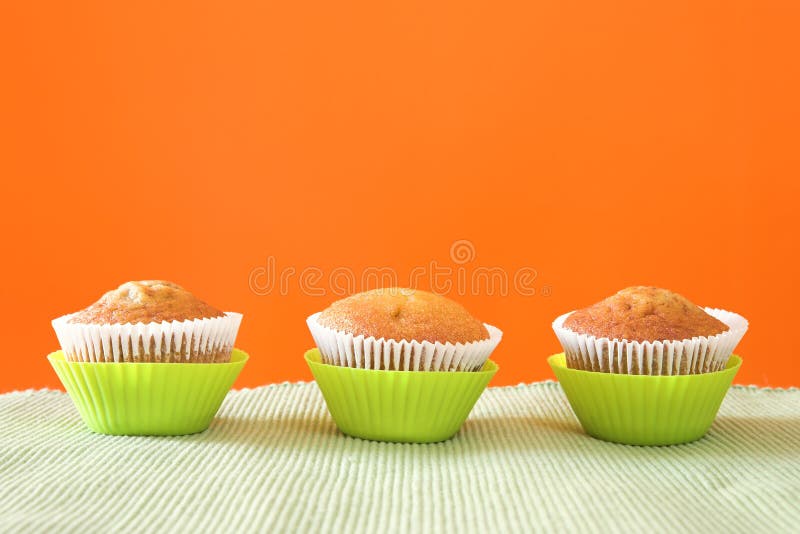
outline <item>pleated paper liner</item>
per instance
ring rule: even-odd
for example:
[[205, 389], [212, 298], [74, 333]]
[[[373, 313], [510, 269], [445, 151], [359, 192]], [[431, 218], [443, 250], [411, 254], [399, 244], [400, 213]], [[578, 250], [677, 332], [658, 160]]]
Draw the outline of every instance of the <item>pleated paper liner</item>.
[[149, 363], [219, 363], [228, 361], [242, 318], [242, 313], [227, 312], [220, 317], [144, 323], [104, 324], [69, 323], [74, 314], [66, 315], [51, 321], [67, 361], [120, 363], [124, 362]]
[[119, 435], [180, 435], [197, 433], [207, 429], [227, 394], [249, 357], [245, 352], [234, 348], [228, 363], [96, 363], [67, 361], [62, 351], [51, 353], [48, 358], [86, 425], [96, 433]]
[[429, 443], [447, 440], [457, 433], [478, 399], [498, 369], [495, 363], [488, 359], [480, 370], [470, 372], [400, 371], [372, 370], [324, 364], [318, 348], [305, 352], [305, 358], [322, 393], [330, 414], [341, 431], [350, 436], [371, 440], [395, 442]]
[[560, 316], [553, 322], [552, 326], [565, 352], [568, 368], [638, 375], [680, 375], [718, 371], [724, 369], [728, 359], [748, 329], [748, 321], [737, 313], [706, 307], [705, 312], [728, 325], [729, 330], [710, 337], [696, 337], [691, 339], [655, 341], [630, 341], [623, 339], [600, 338], [572, 331], [563, 325], [572, 312]]
[[321, 355], [322, 362], [329, 364], [355, 368], [378, 370], [427, 371], [475, 371], [481, 369], [501, 340], [503, 332], [491, 325], [484, 324], [490, 336], [489, 338], [466, 343], [448, 343], [412, 340], [398, 340], [351, 334], [326, 327], [317, 322], [320, 313], [316, 313], [307, 318], [307, 324]]
[[732, 382], [742, 363], [741, 357], [731, 355], [724, 369], [709, 373], [665, 376], [635, 375], [578, 370], [566, 367], [565, 354], [552, 355], [548, 361], [564, 391], [573, 410], [583, 428], [589, 435], [602, 440], [632, 445], [668, 445], [692, 442], [703, 437], [707, 433]]

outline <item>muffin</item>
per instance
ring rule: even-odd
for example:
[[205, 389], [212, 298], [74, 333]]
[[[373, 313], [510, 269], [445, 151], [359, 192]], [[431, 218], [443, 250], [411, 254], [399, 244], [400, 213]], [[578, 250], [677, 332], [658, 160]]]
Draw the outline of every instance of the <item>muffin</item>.
[[731, 354], [747, 329], [748, 323], [744, 318], [734, 313], [710, 308], [701, 308], [679, 294], [661, 288], [637, 286], [627, 288], [593, 305], [561, 316], [553, 323], [553, 327], [565, 351], [567, 366], [571, 368], [592, 371], [646, 375], [677, 375], [713, 372], [724, 368]]
[[319, 349], [324, 363], [341, 366], [380, 370], [431, 371], [475, 371], [481, 368], [502, 337], [501, 331], [476, 319], [461, 305], [445, 297], [425, 291], [402, 288], [383, 288], [356, 294], [333, 303], [326, 309], [309, 317], [307, 323]]
[[55, 319], [52, 323], [67, 361], [99, 362], [212, 363], [229, 361], [242, 316], [232, 312], [223, 312], [201, 300], [177, 284], [159, 280], [130, 281], [104, 294], [99, 300], [83, 310]]

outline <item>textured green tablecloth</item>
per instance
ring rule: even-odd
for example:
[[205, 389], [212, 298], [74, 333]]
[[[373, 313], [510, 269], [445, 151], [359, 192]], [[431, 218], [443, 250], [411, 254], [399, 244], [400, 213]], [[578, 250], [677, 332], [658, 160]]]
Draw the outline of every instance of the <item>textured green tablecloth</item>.
[[583, 434], [557, 383], [487, 389], [459, 434], [447, 443], [428, 445], [403, 445], [363, 441], [338, 434], [315, 384], [282, 384], [230, 393], [210, 430], [198, 435], [172, 438], [101, 436], [87, 431], [66, 394], [52, 391], [30, 391], [0, 395], [0, 532], [204, 531], [463, 532], [526, 531], [710, 531], [755, 532], [798, 531], [800, 524], [800, 390], [731, 389], [708, 436], [695, 444], [656, 448], [631, 447], [601, 442]]

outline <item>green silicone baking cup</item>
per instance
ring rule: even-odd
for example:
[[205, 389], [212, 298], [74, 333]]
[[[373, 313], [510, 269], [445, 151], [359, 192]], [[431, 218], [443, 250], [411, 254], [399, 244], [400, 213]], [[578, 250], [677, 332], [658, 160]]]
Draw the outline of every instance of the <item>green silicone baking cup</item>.
[[241, 350], [234, 349], [228, 363], [96, 363], [67, 361], [62, 351], [51, 353], [48, 358], [84, 422], [93, 432], [116, 435], [180, 435], [197, 433], [207, 429], [249, 356]]
[[305, 358], [322, 393], [330, 414], [341, 431], [350, 436], [370, 440], [394, 442], [431, 443], [447, 440], [457, 433], [483, 391], [499, 368], [493, 361], [487, 361], [479, 372], [446, 372], [368, 370], [323, 364], [318, 348], [305, 352]]
[[670, 445], [692, 442], [704, 436], [710, 427], [729, 388], [742, 363], [741, 358], [732, 354], [724, 370], [702, 374], [663, 376], [635, 375], [593, 372], [568, 368], [562, 353], [551, 356], [548, 361], [562, 387], [573, 410], [583, 428], [589, 435], [602, 440], [633, 445]]

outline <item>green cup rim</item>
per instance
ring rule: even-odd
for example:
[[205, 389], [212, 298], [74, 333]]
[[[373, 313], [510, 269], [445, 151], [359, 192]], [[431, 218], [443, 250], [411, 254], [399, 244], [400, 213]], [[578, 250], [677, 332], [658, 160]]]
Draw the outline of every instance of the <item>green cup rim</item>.
[[358, 368], [339, 366], [325, 363], [321, 361], [321, 353], [317, 347], [306, 350], [304, 357], [308, 365], [325, 367], [340, 370], [346, 370], [349, 372], [363, 373], [384, 374], [388, 375], [395, 374], [406, 374], [410, 373], [414, 375], [451, 375], [455, 376], [464, 375], [476, 375], [485, 374], [494, 375], [500, 368], [498, 364], [490, 359], [486, 361], [481, 369], [477, 371], [415, 371], [393, 370], [379, 370]]
[[742, 358], [736, 354], [732, 354], [726, 364], [725, 368], [714, 372], [683, 375], [634, 375], [623, 373], [610, 373], [569, 368], [566, 364], [565, 352], [550, 355], [547, 360], [553, 372], [557, 369], [571, 374], [580, 375], [590, 375], [610, 377], [614, 377], [617, 379], [640, 380], [650, 380], [654, 379], [675, 380], [679, 379], [690, 380], [693, 378], [715, 376], [732, 373], [735, 375], [738, 371], [742, 364]]
[[191, 366], [231, 366], [242, 365], [249, 360], [249, 354], [240, 349], [234, 348], [232, 350], [230, 362], [205, 363], [193, 362], [178, 363], [174, 362], [81, 362], [67, 361], [62, 350], [58, 350], [48, 354], [47, 358], [52, 364], [61, 363], [72, 366], [134, 366], [141, 367], [146, 366], [165, 367], [178, 366], [182, 367]]

